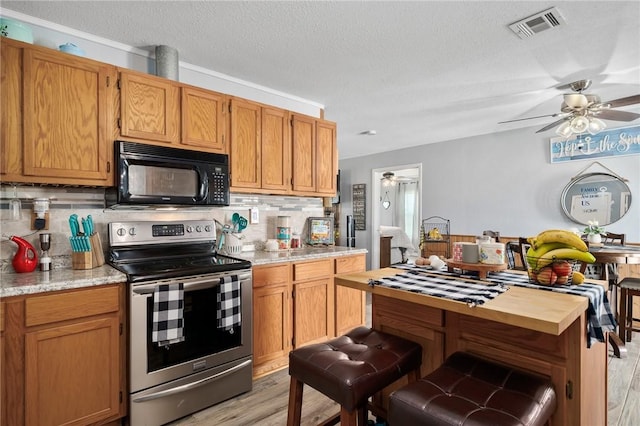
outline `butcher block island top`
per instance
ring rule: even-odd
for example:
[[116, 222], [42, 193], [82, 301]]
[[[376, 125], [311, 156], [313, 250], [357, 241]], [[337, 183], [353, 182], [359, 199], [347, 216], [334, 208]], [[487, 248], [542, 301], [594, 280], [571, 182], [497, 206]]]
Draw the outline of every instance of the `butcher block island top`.
[[[495, 283], [465, 277], [451, 278], [480, 288], [481, 293], [486, 287], [494, 293], [480, 304], [467, 303], [404, 289], [402, 282], [395, 289], [386, 282], [403, 279], [396, 276], [407, 272], [398, 268], [386, 268], [364, 272], [335, 275], [335, 284], [372, 293], [372, 327], [418, 342], [423, 346], [422, 376], [428, 374], [440, 366], [448, 356], [457, 351], [469, 352], [486, 359], [549, 377], [553, 383], [557, 398], [557, 406], [551, 422], [554, 426], [607, 425], [607, 344], [598, 340], [590, 340], [587, 332], [589, 323], [588, 311], [590, 304], [588, 297], [505, 284], [497, 289]], [[373, 405], [382, 412], [388, 408], [388, 394], [405, 383], [399, 381], [374, 397]], [[439, 275], [418, 271], [433, 277]], [[379, 284], [381, 279], [386, 285]]]
[[512, 287], [506, 292], [482, 305], [471, 307], [464, 303], [439, 297], [432, 297], [410, 292], [398, 290], [380, 286], [370, 286], [368, 281], [395, 275], [404, 271], [393, 268], [384, 268], [378, 270], [335, 276], [335, 284], [341, 285], [397, 299], [484, 319], [498, 322], [554, 335], [559, 335], [567, 329], [571, 324], [585, 312], [588, 306], [588, 301], [585, 297], [541, 291], [533, 289], [518, 287]]

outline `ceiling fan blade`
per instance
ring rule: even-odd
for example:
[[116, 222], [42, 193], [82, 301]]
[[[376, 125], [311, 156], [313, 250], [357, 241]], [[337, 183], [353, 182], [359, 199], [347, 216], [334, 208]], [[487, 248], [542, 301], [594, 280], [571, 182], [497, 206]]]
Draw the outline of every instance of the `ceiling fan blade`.
[[596, 116], [598, 118], [608, 120], [629, 122], [640, 118], [640, 114], [626, 111], [612, 110], [604, 110], [599, 112]]
[[548, 130], [553, 128], [557, 126], [563, 122], [569, 119], [572, 116], [568, 116], [560, 119], [536, 131], [536, 133], [540, 133]]
[[640, 95], [633, 95], [631, 96], [617, 99], [606, 102], [606, 104], [609, 104], [611, 108], [613, 108], [630, 105], [640, 103]]
[[521, 121], [534, 119], [548, 117], [556, 117], [560, 115], [561, 114], [558, 113], [554, 114], [550, 114], [538, 116], [529, 117], [525, 118], [515, 119], [506, 121], [498, 122], [498, 124], [503, 124], [512, 122], [516, 122]]

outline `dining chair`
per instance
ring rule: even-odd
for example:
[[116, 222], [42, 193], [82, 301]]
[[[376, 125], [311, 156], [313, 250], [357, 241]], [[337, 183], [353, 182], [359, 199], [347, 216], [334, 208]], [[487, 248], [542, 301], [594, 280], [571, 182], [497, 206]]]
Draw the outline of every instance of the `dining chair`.
[[615, 244], [624, 245], [625, 243], [626, 234], [619, 234], [610, 232], [606, 232], [600, 235], [602, 235], [602, 242], [605, 244]]
[[[527, 251], [531, 245], [530, 244], [525, 237], [519, 237], [518, 241], [511, 241], [506, 244], [506, 251], [509, 269], [524, 270], [528, 270], [528, 263], [526, 257]], [[516, 259], [519, 258], [520, 260], [519, 265]]]

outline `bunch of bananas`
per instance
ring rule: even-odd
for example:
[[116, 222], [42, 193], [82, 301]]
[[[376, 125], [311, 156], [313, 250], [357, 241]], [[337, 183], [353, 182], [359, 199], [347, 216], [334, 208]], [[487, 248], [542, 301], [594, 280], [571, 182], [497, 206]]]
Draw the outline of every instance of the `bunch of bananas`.
[[527, 239], [531, 246], [527, 251], [526, 255], [531, 275], [541, 284], [566, 284], [571, 273], [573, 285], [584, 282], [584, 275], [577, 271], [573, 271], [569, 260], [587, 263], [595, 263], [595, 258], [588, 250], [586, 243], [577, 235], [569, 230], [544, 230], [536, 236]]
[[428, 233], [428, 235], [429, 239], [434, 240], [442, 240], [443, 238], [438, 228], [437, 227], [433, 227]]

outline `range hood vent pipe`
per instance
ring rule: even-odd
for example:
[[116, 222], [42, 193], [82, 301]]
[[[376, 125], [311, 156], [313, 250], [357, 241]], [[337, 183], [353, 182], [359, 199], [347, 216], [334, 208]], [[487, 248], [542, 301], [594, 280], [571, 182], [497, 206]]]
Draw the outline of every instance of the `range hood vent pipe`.
[[159, 45], [155, 47], [156, 69], [156, 75], [169, 79], [177, 81], [179, 80], [179, 57], [177, 49], [166, 45]]

